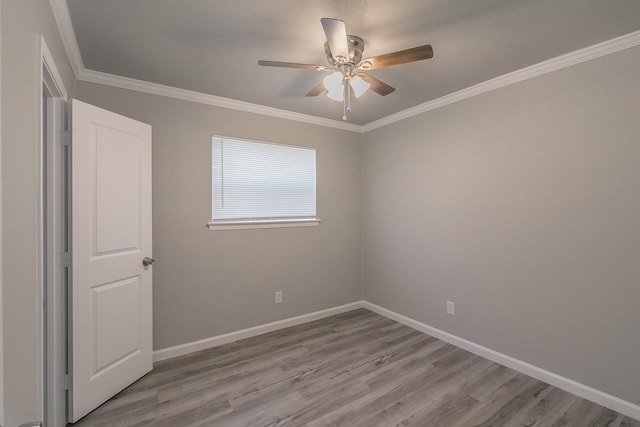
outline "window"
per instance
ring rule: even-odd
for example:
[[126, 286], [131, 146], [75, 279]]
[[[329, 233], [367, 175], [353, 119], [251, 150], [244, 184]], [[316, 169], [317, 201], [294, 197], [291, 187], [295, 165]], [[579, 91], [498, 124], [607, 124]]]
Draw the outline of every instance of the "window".
[[313, 225], [317, 225], [319, 220], [316, 216], [316, 153], [314, 149], [274, 144], [214, 136], [212, 140], [212, 212], [210, 229]]

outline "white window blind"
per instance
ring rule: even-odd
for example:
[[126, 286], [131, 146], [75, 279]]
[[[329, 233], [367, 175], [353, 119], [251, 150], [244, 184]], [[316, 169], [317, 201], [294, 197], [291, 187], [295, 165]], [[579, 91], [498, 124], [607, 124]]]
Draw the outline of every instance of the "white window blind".
[[318, 221], [316, 217], [316, 158], [314, 149], [265, 143], [214, 136], [212, 140], [212, 225], [220, 224]]

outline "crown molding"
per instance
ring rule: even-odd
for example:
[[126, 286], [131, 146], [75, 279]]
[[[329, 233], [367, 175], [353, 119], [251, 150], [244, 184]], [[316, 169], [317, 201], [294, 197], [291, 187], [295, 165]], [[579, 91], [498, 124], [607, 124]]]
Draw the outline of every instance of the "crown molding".
[[134, 79], [91, 70], [84, 70], [76, 76], [78, 80], [106, 85], [145, 93], [157, 95], [219, 107], [253, 113], [333, 128], [355, 132], [362, 132], [362, 126], [305, 114], [275, 108], [198, 92]]
[[66, 0], [49, 0], [53, 13], [56, 22], [70, 63], [74, 74], [77, 78], [85, 69], [73, 27]]
[[441, 97], [387, 116], [362, 126], [362, 131], [367, 132], [414, 116], [432, 110], [485, 93], [545, 74], [630, 48], [640, 45], [640, 30], [589, 47], [574, 51], [531, 66], [512, 72]]
[[360, 133], [365, 133], [396, 122], [457, 102], [548, 73], [640, 45], [640, 31], [634, 32], [521, 69], [469, 87], [384, 117], [364, 125], [358, 125], [290, 111], [178, 88], [85, 69], [73, 28], [66, 0], [49, 0], [70, 62], [75, 76], [78, 80], [101, 84], [198, 103], [296, 121]]

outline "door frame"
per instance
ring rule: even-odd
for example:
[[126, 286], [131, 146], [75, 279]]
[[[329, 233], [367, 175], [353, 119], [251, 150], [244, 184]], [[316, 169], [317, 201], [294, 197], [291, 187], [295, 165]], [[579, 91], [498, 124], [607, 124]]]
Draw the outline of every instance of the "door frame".
[[60, 253], [60, 248], [65, 248], [67, 240], [65, 175], [66, 160], [65, 135], [67, 91], [52, 55], [42, 35], [37, 35], [37, 55], [40, 59], [37, 71], [38, 96], [37, 105], [38, 140], [36, 149], [38, 166], [36, 212], [37, 210], [36, 240], [37, 304], [35, 312], [37, 316], [39, 410], [41, 419], [48, 427], [66, 426], [66, 401], [65, 382], [67, 353], [66, 348], [66, 303], [64, 295], [66, 270], [65, 255]]
[[[4, 349], [3, 345], [4, 333], [3, 310], [3, 258], [2, 217], [3, 219], [2, 210], [2, 184], [0, 181], [0, 425], [5, 425], [4, 408]], [[0, 176], [2, 176], [2, 127], [1, 100], [0, 103]], [[2, 99], [1, 95], [2, 91], [1, 87], [2, 85], [1, 70], [0, 72], [0, 100]], [[0, 71], [1, 69], [1, 60], [2, 56], [1, 51], [1, 47], [2, 43], [0, 41]], [[0, 0], [0, 12], [2, 9], [2, 0]]]

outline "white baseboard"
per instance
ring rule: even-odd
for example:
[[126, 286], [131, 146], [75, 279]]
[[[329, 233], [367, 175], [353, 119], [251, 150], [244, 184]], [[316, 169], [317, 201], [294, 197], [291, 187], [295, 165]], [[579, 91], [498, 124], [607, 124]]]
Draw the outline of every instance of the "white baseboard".
[[242, 339], [309, 322], [364, 307], [363, 306], [364, 301], [356, 301], [356, 302], [306, 314], [270, 323], [249, 328], [188, 343], [157, 350], [153, 352], [153, 361], [159, 361], [199, 351], [217, 346]]
[[422, 332], [500, 364], [508, 367], [593, 402], [616, 411], [632, 418], [640, 420], [640, 406], [551, 372], [501, 353], [438, 329], [369, 302], [363, 301], [361, 305], [365, 308]]

